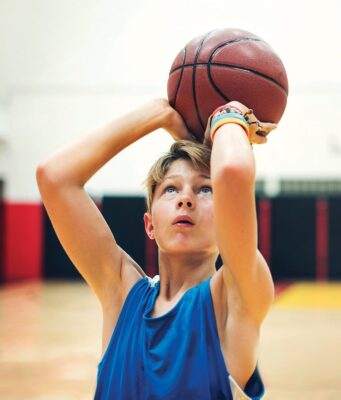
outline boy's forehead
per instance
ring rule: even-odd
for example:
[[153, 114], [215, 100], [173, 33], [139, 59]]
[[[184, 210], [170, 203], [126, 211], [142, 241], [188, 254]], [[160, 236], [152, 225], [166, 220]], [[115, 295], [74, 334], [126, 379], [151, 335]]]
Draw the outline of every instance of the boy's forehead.
[[208, 170], [202, 169], [198, 169], [190, 162], [186, 160], [175, 160], [170, 166], [167, 172], [164, 177], [164, 180], [170, 178], [182, 177], [185, 178], [196, 177], [200, 177], [210, 179], [210, 175]]

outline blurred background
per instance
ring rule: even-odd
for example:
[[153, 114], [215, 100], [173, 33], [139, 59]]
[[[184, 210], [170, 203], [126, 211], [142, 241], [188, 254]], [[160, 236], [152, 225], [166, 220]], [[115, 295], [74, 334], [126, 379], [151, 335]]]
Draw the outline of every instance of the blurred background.
[[[331, 0], [290, 2], [254, 1], [246, 0], [237, 3], [228, 1], [174, 0], [170, 3], [153, 0], [86, 0], [80, 1], [0, 0], [0, 389], [0, 397], [6, 399], [91, 399], [94, 388], [101, 336], [101, 308], [58, 242], [41, 200], [35, 177], [35, 170], [39, 162], [63, 145], [155, 97], [166, 97], [168, 73], [173, 60], [183, 46], [194, 37], [217, 28], [237, 28], [251, 31], [269, 43], [281, 58], [286, 68], [289, 81], [289, 95], [287, 108], [277, 130], [272, 133], [266, 145], [254, 148], [257, 166], [257, 199], [259, 247], [269, 264], [276, 286], [276, 301], [264, 325], [261, 350], [260, 366], [270, 399], [341, 399], [341, 393], [341, 142], [339, 124], [341, 103], [340, 2]], [[142, 183], [152, 163], [174, 142], [167, 132], [158, 130], [132, 144], [109, 162], [88, 181], [85, 187], [100, 209], [119, 243], [144, 269], [149, 276], [157, 275], [157, 254], [155, 246], [145, 235], [142, 218], [145, 207]]]

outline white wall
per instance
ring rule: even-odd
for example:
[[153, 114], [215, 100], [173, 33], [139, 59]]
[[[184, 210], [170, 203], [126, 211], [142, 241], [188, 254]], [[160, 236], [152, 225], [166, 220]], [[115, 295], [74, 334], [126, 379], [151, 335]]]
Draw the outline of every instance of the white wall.
[[[267, 40], [281, 57], [287, 69], [290, 86], [288, 107], [278, 129], [272, 133], [266, 146], [255, 147], [258, 176], [268, 178], [318, 176], [340, 176], [341, 166], [341, 141], [336, 116], [340, 116], [341, 96], [341, 58], [338, 51], [341, 28], [337, 21], [341, 8], [338, 1], [327, 0], [323, 2], [303, 0], [299, 2], [243, 1], [237, 3], [228, 1], [176, 0], [169, 2], [145, 0], [141, 1], [87, 0], [77, 1], [61, 0], [57, 2], [50, 0], [0, 0], [0, 107], [6, 110], [9, 136], [5, 145], [0, 143], [0, 174], [6, 177], [5, 196], [11, 200], [36, 201], [39, 197], [35, 182], [35, 167], [41, 159], [72, 138], [80, 135], [155, 96], [165, 96], [168, 71], [174, 56], [191, 38], [215, 28], [234, 27], [250, 30]], [[110, 162], [88, 182], [87, 187], [93, 193], [141, 193], [141, 183], [150, 165], [173, 142], [168, 134], [160, 131], [152, 134], [135, 143]]]

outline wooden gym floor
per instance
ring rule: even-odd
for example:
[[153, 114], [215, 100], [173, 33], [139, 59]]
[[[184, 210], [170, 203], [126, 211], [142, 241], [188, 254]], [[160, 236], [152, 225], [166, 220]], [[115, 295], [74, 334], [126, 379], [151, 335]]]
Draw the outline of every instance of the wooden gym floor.
[[[101, 328], [101, 309], [95, 297], [85, 283], [59, 282], [31, 282], [8, 285], [0, 288], [0, 398], [6, 400], [91, 400], [95, 386], [97, 364], [100, 356]], [[341, 400], [341, 283], [315, 283], [301, 282], [288, 285], [277, 285], [276, 301], [262, 328], [262, 340], [260, 350], [259, 366], [267, 391], [266, 399], [277, 400]]]

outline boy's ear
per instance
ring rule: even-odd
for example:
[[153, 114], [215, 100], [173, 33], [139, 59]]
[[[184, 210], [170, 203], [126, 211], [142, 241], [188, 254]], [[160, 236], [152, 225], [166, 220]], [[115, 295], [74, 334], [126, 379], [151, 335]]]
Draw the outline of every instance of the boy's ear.
[[143, 217], [144, 221], [145, 230], [148, 236], [151, 240], [154, 240], [154, 229], [152, 223], [152, 217], [150, 213], [149, 212], [145, 212]]

